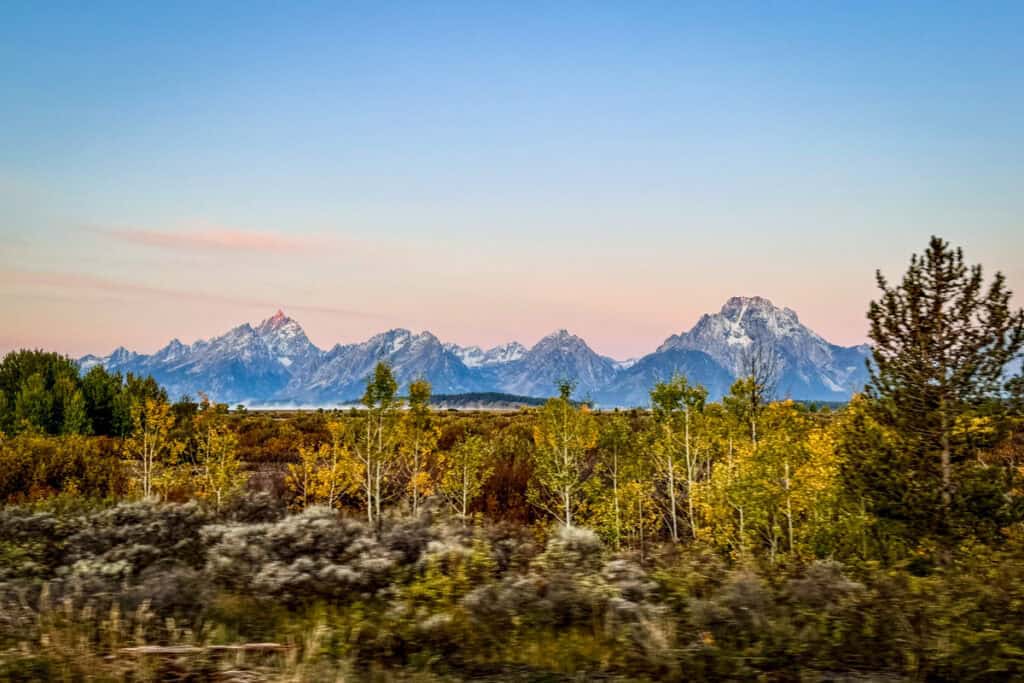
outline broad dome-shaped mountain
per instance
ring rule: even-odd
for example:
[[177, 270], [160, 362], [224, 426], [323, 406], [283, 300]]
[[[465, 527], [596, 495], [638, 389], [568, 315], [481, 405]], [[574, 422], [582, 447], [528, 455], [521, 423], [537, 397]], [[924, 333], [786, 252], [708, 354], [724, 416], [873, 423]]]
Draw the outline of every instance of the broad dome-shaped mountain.
[[842, 400], [862, 388], [867, 378], [865, 362], [868, 352], [867, 346], [842, 347], [830, 343], [801, 323], [796, 312], [788, 308], [779, 308], [766, 298], [756, 297], [730, 297], [717, 314], [704, 314], [689, 332], [669, 337], [657, 351], [686, 350], [703, 352], [736, 377], [744, 374], [744, 362], [756, 347], [771, 352], [778, 359], [779, 369], [777, 392], [782, 396], [822, 400]]

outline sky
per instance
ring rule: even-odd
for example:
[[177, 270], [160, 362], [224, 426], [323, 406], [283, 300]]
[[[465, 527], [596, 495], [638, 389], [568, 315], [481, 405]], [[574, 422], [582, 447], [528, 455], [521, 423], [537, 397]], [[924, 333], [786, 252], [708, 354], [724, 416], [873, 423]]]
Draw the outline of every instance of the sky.
[[1024, 3], [974, 3], [585, 2], [349, 3], [43, 3], [8, 0], [0, 8], [0, 348], [39, 347], [73, 355], [108, 352], [119, 345], [150, 353], [175, 336], [188, 343], [285, 309], [320, 347], [361, 340], [388, 328], [428, 329], [445, 341], [488, 346], [514, 339], [529, 345], [558, 327], [580, 334], [599, 352], [621, 359], [647, 353], [734, 295], [761, 295], [797, 311], [804, 323], [836, 344], [862, 343], [877, 268], [895, 279], [935, 233], [964, 248], [967, 260], [1004, 273], [1012, 290], [1024, 287]]

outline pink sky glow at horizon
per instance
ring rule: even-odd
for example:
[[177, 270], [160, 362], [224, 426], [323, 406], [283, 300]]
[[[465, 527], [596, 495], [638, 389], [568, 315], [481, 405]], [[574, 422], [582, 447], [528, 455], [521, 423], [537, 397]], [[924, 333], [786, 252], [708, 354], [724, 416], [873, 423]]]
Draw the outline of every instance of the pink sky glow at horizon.
[[[699, 259], [678, 278], [672, 258], [658, 257], [657, 246], [626, 248], [618, 265], [605, 251], [574, 243], [575, 260], [567, 252], [552, 248], [541, 259], [513, 242], [453, 250], [438, 242], [343, 239], [328, 233], [293, 234], [225, 229], [202, 223], [175, 230], [82, 228], [68, 232], [63, 239], [77, 243], [79, 259], [65, 267], [30, 263], [0, 269], [0, 283], [12, 322], [0, 336], [2, 348], [42, 347], [71, 355], [106, 354], [118, 345], [149, 354], [176, 337], [186, 343], [218, 335], [241, 323], [257, 323], [281, 309], [301, 324], [314, 344], [326, 350], [335, 344], [357, 342], [393, 327], [430, 331], [446, 342], [487, 347], [514, 340], [529, 346], [548, 333], [563, 327], [582, 337], [599, 353], [622, 359], [650, 353], [668, 336], [689, 329], [703, 313], [715, 313], [730, 296], [763, 296], [798, 313], [803, 323], [835, 344], [852, 345], [866, 341], [866, 304], [875, 294], [872, 270], [837, 263], [829, 272], [808, 269], [807, 281], [799, 279], [799, 263], [807, 257], [797, 249], [788, 262], [779, 261], [781, 250], [751, 273], [731, 246], [708, 248], [712, 258], [702, 265]], [[900, 276], [910, 251], [881, 258], [890, 279]], [[28, 256], [42, 251], [45, 245], [29, 240], [17, 247]], [[532, 265], [530, 276], [523, 279], [523, 262]], [[633, 255], [643, 255], [647, 261], [628, 264]], [[618, 271], [616, 278], [600, 276]]]

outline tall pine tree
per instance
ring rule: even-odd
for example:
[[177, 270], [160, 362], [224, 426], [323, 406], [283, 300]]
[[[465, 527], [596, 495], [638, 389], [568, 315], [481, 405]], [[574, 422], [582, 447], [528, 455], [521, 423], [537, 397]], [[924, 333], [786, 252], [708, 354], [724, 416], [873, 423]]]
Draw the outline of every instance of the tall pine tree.
[[[983, 484], [965, 442], [971, 413], [999, 398], [1003, 388], [1004, 368], [1024, 346], [1024, 310], [1012, 310], [1004, 277], [998, 272], [986, 288], [981, 266], [965, 264], [962, 252], [938, 237], [933, 237], [924, 255], [914, 255], [901, 283], [892, 287], [880, 272], [876, 275], [882, 298], [871, 303], [868, 314], [873, 357], [869, 363], [870, 383], [867, 389], [873, 419], [900, 439], [900, 472], [889, 472], [907, 480], [907, 488], [889, 487], [888, 494], [902, 499], [884, 501], [880, 507], [932, 528], [924, 530], [944, 542], [963, 535], [982, 511], [990, 516], [1000, 496], [989, 481]], [[924, 496], [908, 496], [906, 491], [926, 491]], [[861, 478], [861, 483], [869, 490], [872, 483]], [[860, 468], [861, 476], [872, 470]], [[914, 510], [899, 510], [912, 505]]]

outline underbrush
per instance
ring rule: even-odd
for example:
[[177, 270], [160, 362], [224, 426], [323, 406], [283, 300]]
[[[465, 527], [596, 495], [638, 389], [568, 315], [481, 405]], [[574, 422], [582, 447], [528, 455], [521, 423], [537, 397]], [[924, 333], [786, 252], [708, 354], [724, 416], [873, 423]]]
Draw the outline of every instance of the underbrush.
[[10, 508], [0, 510], [0, 680], [325, 680], [578, 680], [598, 678], [630, 680], [1010, 680], [1024, 676], [1024, 561], [1019, 538], [997, 552], [981, 547], [967, 549], [951, 565], [922, 572], [913, 567], [847, 566], [831, 561], [774, 564], [725, 558], [702, 546], [668, 547], [643, 563], [631, 555], [611, 553], [588, 529], [555, 529], [546, 534], [511, 525], [458, 526], [428, 517], [389, 520], [378, 532], [323, 507], [288, 516], [265, 500], [254, 497], [216, 516], [198, 505], [125, 504], [105, 508], [43, 512]]

